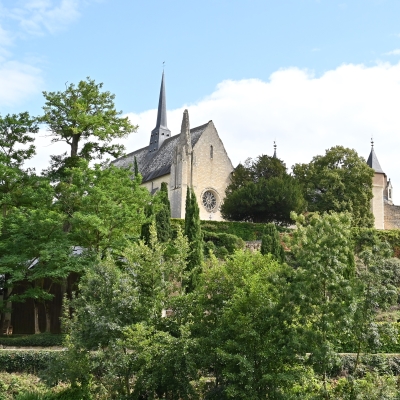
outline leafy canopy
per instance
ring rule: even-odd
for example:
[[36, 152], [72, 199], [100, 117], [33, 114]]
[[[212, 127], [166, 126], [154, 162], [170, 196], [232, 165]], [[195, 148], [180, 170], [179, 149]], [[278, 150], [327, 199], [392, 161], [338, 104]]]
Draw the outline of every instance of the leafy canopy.
[[[138, 128], [132, 125], [127, 117], [120, 117], [121, 113], [115, 109], [114, 100], [115, 96], [107, 91], [101, 91], [103, 83], [97, 83], [88, 77], [85, 81], [80, 81], [77, 85], [69, 84], [63, 92], [43, 92], [46, 101], [43, 108], [44, 114], [39, 120], [47, 125], [53, 142], [65, 141], [70, 147], [70, 158], [79, 157], [89, 160], [103, 157], [106, 153], [116, 157], [121, 156], [124, 146], [116, 144], [111, 144], [112, 139], [124, 137]], [[53, 162], [60, 164], [67, 154], [53, 157]]]
[[351, 149], [340, 146], [336, 146], [326, 151], [325, 156], [317, 156], [308, 164], [298, 164], [294, 165], [293, 170], [294, 175], [301, 184], [303, 188], [303, 192], [308, 204], [308, 211], [314, 212], [316, 211], [320, 212], [329, 211], [342, 212], [347, 211], [351, 213], [353, 225], [369, 227], [373, 225], [373, 216], [371, 212], [370, 205], [372, 197], [372, 178], [374, 174], [373, 170], [369, 167], [364, 159], [358, 155], [356, 151]]
[[296, 181], [292, 176], [287, 173], [285, 164], [280, 160], [274, 157], [263, 155], [254, 160], [247, 159], [244, 165], [240, 164], [236, 167], [233, 173], [231, 182], [226, 191], [226, 196], [224, 202], [221, 207], [221, 211], [224, 218], [237, 221], [268, 222], [275, 222], [281, 224], [286, 225], [291, 223], [290, 212], [293, 211], [299, 212], [303, 211], [305, 205], [300, 185]]

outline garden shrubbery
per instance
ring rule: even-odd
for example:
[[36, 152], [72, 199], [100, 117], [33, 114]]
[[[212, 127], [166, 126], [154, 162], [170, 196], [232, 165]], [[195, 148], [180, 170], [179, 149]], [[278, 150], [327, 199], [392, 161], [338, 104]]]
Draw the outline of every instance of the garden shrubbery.
[[58, 334], [41, 333], [43, 334], [29, 335], [18, 335], [4, 336], [0, 336], [0, 345], [4, 346], [29, 347], [43, 347], [62, 346], [65, 336], [66, 335]]

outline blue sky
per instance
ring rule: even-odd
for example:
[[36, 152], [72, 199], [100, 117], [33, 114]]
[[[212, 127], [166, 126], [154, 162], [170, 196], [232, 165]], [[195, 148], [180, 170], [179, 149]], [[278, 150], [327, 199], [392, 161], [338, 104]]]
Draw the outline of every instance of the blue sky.
[[[400, 87], [400, 2], [396, 0], [354, 0], [350, 1], [320, 0], [241, 0], [164, 1], [102, 0], [0, 0], [0, 113], [27, 111], [39, 115], [43, 102], [42, 91], [63, 90], [66, 82], [77, 82], [87, 76], [104, 83], [104, 89], [116, 94], [116, 106], [140, 125], [139, 131], [125, 141], [129, 151], [146, 144], [154, 122], [163, 61], [165, 65], [170, 130], [178, 134], [183, 109], [188, 107], [192, 126], [213, 120], [235, 165], [246, 158], [272, 152], [273, 139], [278, 142], [278, 153], [290, 167], [296, 162], [308, 162], [312, 156], [323, 153], [327, 148], [340, 144], [354, 148], [364, 157], [368, 157], [370, 137], [374, 136], [376, 152], [383, 168], [392, 179], [395, 196], [400, 187], [400, 175], [398, 171]], [[44, 137], [38, 140], [38, 155], [32, 163], [39, 168], [45, 164], [48, 154], [59, 152], [59, 148], [48, 146]]]

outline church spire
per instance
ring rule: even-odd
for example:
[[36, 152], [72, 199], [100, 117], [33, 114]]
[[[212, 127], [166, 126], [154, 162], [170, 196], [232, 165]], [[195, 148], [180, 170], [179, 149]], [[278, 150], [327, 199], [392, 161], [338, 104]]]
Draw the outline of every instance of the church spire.
[[149, 154], [154, 154], [161, 146], [165, 139], [170, 137], [171, 133], [167, 126], [166, 100], [165, 87], [164, 71], [163, 70], [159, 97], [157, 117], [156, 126], [151, 133], [149, 148]]
[[167, 124], [166, 105], [165, 86], [164, 79], [164, 72], [163, 70], [162, 77], [159, 99], [158, 108], [157, 120], [156, 124], [156, 128], [162, 127], [167, 128]]
[[274, 151], [273, 158], [277, 158], [276, 150], [277, 148], [276, 141], [274, 141]]
[[374, 169], [375, 173], [380, 173], [384, 174], [384, 172], [381, 167], [376, 155], [374, 151], [374, 142], [372, 138], [371, 139], [371, 151], [367, 161], [368, 166], [373, 169]]

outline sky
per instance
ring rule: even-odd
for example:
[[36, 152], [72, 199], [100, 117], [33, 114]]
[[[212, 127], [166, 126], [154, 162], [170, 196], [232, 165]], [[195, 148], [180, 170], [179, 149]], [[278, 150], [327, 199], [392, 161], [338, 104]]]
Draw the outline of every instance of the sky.
[[[305, 163], [333, 146], [340, 145], [354, 149], [366, 159], [369, 154], [373, 137], [375, 151], [382, 167], [394, 186], [394, 201], [400, 204], [400, 170], [398, 161], [400, 146], [400, 2], [396, 0], [205, 0], [199, 1], [185, 0], [0, 0], [0, 115], [28, 111], [33, 115], [41, 115], [43, 102], [42, 91], [63, 91], [68, 84], [77, 83], [89, 76], [97, 82], [104, 82], [103, 89], [115, 94], [116, 107], [140, 127], [123, 142], [129, 152], [148, 145], [151, 130], [155, 127], [160, 82], [164, 61], [169, 129], [175, 134], [179, 133], [183, 110], [188, 109], [192, 128], [213, 120], [234, 166], [248, 158], [273, 153], [273, 141], [277, 142], [277, 153], [290, 169], [296, 163]], [[51, 145], [44, 126], [36, 138], [37, 154], [27, 165], [41, 170], [48, 164], [50, 154], [60, 154], [67, 150], [61, 143]]]

